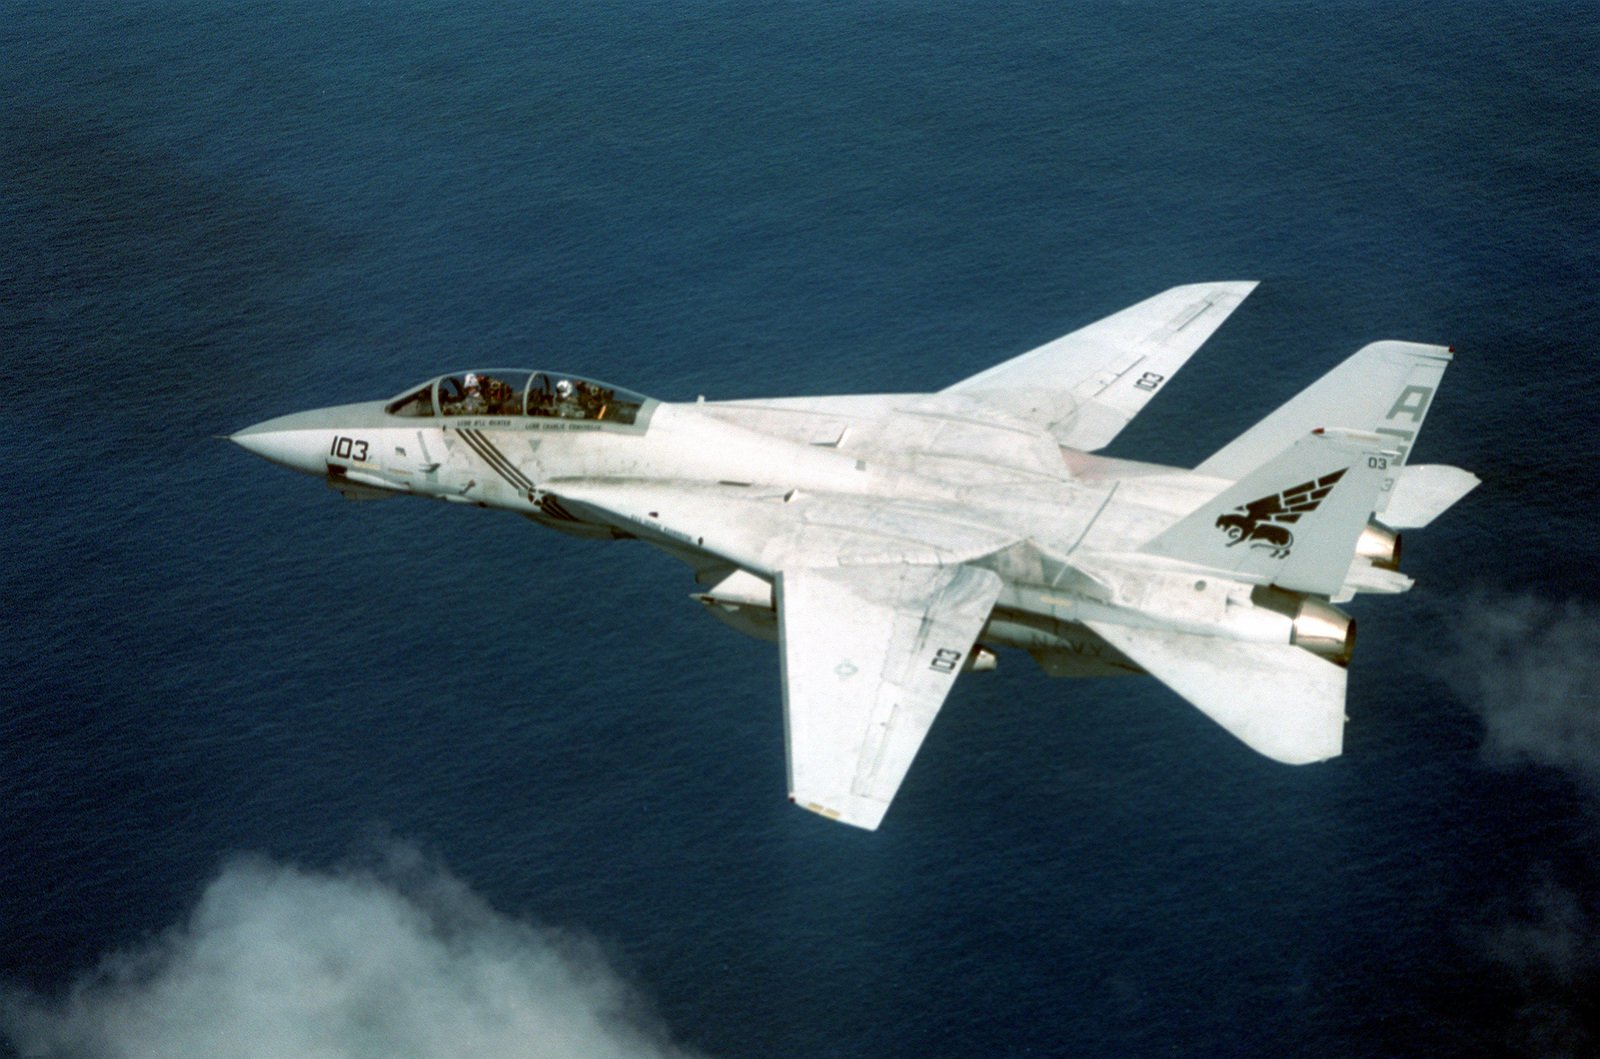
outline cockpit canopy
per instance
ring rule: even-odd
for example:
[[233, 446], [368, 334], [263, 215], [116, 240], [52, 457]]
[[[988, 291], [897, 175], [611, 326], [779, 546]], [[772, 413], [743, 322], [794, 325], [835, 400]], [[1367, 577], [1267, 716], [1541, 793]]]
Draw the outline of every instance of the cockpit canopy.
[[403, 395], [385, 406], [388, 414], [405, 417], [421, 417], [469, 415], [482, 416], [527, 416], [596, 421], [624, 425], [632, 425], [647, 397], [575, 375], [513, 369], [489, 369], [442, 376]]

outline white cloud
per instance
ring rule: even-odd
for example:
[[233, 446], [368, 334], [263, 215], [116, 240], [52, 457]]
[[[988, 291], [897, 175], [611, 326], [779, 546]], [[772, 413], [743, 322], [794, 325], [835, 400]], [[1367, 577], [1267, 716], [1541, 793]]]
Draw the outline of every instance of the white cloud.
[[[1556, 768], [1600, 788], [1600, 607], [1580, 600], [1556, 601], [1534, 595], [1481, 592], [1445, 602], [1456, 644], [1444, 659], [1447, 678], [1455, 693], [1478, 714], [1485, 727], [1484, 754], [1490, 761], [1505, 764], [1532, 763]], [[1600, 1032], [1600, 908], [1592, 901], [1589, 881], [1571, 887], [1557, 883], [1552, 866], [1541, 863], [1533, 873], [1531, 886], [1506, 888], [1521, 891], [1519, 914], [1508, 914], [1505, 901], [1497, 903], [1477, 942], [1491, 976], [1484, 984], [1487, 997], [1506, 1001], [1505, 1053], [1552, 1059], [1594, 1055]]]
[[1460, 643], [1447, 669], [1452, 688], [1481, 716], [1486, 728], [1485, 752], [1490, 759], [1506, 763], [1527, 761], [1561, 768], [1600, 784], [1600, 607], [1577, 601], [1555, 602], [1533, 596], [1501, 596], [1480, 594], [1457, 601], [1455, 629]]
[[209, 885], [188, 922], [133, 952], [108, 957], [64, 997], [51, 999], [10, 991], [0, 995], [0, 1030], [25, 1057], [205, 1056], [220, 1059], [306, 1059], [475, 1057], [665, 1059], [684, 1056], [642, 1012], [639, 997], [610, 970], [591, 943], [502, 917], [445, 873], [400, 849], [383, 871], [310, 872], [253, 858], [232, 863]]

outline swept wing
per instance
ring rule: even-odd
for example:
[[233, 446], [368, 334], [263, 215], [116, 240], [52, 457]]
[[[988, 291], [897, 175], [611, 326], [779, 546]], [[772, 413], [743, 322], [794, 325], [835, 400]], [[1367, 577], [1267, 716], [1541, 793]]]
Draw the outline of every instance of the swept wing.
[[962, 381], [941, 392], [974, 396], [1049, 431], [1061, 445], [1092, 452], [1107, 445], [1202, 345], [1256, 286], [1255, 282], [1241, 281], [1178, 286]]
[[[799, 497], [769, 490], [651, 483], [553, 482], [547, 499], [673, 550], [679, 543], [751, 570], [774, 570], [792, 800], [829, 818], [875, 830], [988, 618], [1003, 585], [997, 573], [961, 564], [1013, 543], [1014, 536], [974, 522], [951, 519], [927, 503], [827, 495]], [[693, 538], [678, 527], [695, 527]]]
[[821, 815], [870, 830], [879, 824], [984, 625], [1002, 586], [999, 577], [991, 571], [965, 566], [947, 567], [885, 565], [784, 570], [777, 581], [790, 797], [797, 804]]

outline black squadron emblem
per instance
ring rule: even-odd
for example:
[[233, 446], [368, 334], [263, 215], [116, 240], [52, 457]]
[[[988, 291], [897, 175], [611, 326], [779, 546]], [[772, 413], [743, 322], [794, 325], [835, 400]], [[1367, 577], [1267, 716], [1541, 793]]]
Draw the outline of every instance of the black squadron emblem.
[[1252, 547], [1271, 550], [1271, 558], [1280, 559], [1289, 556], [1295, 537], [1287, 526], [1299, 521], [1302, 515], [1315, 511], [1345, 472], [1341, 470], [1235, 508], [1233, 512], [1219, 516], [1215, 524], [1229, 539], [1229, 547], [1248, 541]]

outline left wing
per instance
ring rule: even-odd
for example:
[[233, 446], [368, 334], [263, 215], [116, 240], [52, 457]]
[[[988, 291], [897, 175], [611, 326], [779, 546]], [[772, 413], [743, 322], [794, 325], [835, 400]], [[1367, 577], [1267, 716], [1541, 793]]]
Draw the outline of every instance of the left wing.
[[1002, 585], [994, 572], [966, 566], [894, 565], [786, 569], [778, 576], [777, 587], [790, 796], [798, 805], [827, 817], [870, 830], [877, 828], [987, 619]]
[[1216, 330], [1256, 286], [1256, 282], [1240, 281], [1188, 285], [1171, 289], [953, 385], [941, 392], [973, 396], [1052, 433], [1060, 444], [1083, 451], [1096, 451], [1109, 443]]

